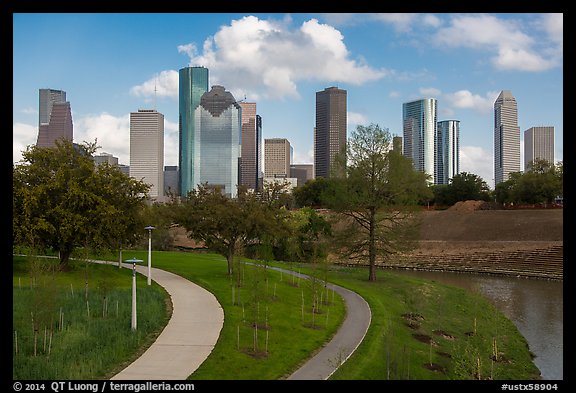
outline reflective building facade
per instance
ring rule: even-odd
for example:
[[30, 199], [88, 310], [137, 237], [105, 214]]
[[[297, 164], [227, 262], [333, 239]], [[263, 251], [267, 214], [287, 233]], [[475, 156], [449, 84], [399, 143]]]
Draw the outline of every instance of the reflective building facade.
[[451, 178], [455, 175], [459, 173], [459, 145], [460, 121], [456, 120], [446, 120], [438, 122], [437, 127], [436, 147], [435, 184], [441, 184], [448, 185]]
[[437, 100], [433, 98], [427, 98], [408, 102], [403, 104], [403, 155], [412, 159], [415, 169], [430, 175], [430, 183], [435, 184], [435, 141], [437, 130]]
[[200, 103], [194, 114], [194, 138], [192, 142], [193, 154], [192, 183], [193, 187], [206, 183], [212, 187], [220, 187], [223, 193], [230, 197], [236, 197], [239, 180], [239, 160], [241, 152], [242, 120], [242, 109], [231, 93], [225, 90], [223, 86], [214, 85], [212, 89], [201, 96]]
[[510, 172], [520, 172], [520, 130], [518, 124], [518, 113], [516, 100], [510, 91], [504, 89], [499, 95], [494, 104], [494, 165], [495, 185], [501, 182], [508, 180]]
[[180, 195], [185, 196], [197, 185], [193, 182], [194, 172], [194, 163], [195, 159], [194, 154], [195, 148], [194, 144], [195, 138], [195, 111], [199, 106], [202, 95], [208, 91], [208, 69], [204, 67], [186, 67], [179, 70], [179, 177], [179, 185]]

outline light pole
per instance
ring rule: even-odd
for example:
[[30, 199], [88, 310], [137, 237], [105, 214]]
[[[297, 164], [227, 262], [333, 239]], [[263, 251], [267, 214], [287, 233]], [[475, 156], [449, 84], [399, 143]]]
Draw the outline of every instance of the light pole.
[[142, 260], [141, 260], [133, 258], [125, 261], [133, 264], [132, 287], [132, 308], [131, 327], [134, 332], [137, 328], [137, 321], [136, 298], [136, 271], [135, 269], [136, 263], [140, 263], [144, 261]]
[[143, 229], [149, 230], [148, 231], [149, 236], [148, 249], [148, 273], [147, 284], [151, 286], [151, 231], [156, 228], [152, 226], [148, 226]]

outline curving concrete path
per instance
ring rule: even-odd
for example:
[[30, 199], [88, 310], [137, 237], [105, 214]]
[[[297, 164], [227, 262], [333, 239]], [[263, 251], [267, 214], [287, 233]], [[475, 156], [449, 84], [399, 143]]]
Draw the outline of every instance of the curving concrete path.
[[[224, 322], [224, 313], [222, 307], [212, 293], [180, 276], [157, 268], [151, 268], [151, 278], [164, 288], [171, 297], [173, 308], [172, 315], [167, 325], [152, 345], [136, 360], [110, 379], [114, 380], [184, 380], [196, 370], [212, 351], [217, 341]], [[137, 272], [147, 276], [148, 266], [136, 266]], [[95, 262], [118, 265], [118, 262], [94, 261]], [[123, 263], [123, 267], [132, 269], [132, 265]]]
[[[287, 378], [289, 380], [326, 380], [350, 357], [360, 344], [364, 338], [371, 322], [371, 311], [367, 302], [360, 296], [357, 293], [336, 285], [328, 283], [327, 287], [334, 290], [342, 296], [345, 303], [347, 312], [345, 319], [335, 335], [321, 350]], [[268, 268], [297, 276], [305, 279], [309, 276], [289, 270], [273, 267]]]
[[[217, 342], [224, 320], [223, 309], [214, 296], [203, 288], [175, 274], [152, 267], [152, 279], [165, 288], [171, 297], [173, 306], [172, 316], [168, 324], [157, 339], [142, 356], [112, 378], [112, 380], [183, 380], [193, 373], [208, 356]], [[289, 380], [324, 380], [329, 378], [353, 353], [362, 341], [371, 323], [371, 311], [367, 302], [360, 296], [354, 292], [328, 282], [327, 286], [341, 295], [345, 303], [347, 312], [343, 323], [333, 338], [309, 360], [287, 378]], [[306, 275], [282, 268], [270, 267], [268, 268], [307, 279]], [[138, 272], [147, 277], [147, 266], [135, 266]], [[93, 261], [98, 263], [117, 264], [117, 262]], [[122, 263], [123, 267], [132, 268], [130, 264]]]

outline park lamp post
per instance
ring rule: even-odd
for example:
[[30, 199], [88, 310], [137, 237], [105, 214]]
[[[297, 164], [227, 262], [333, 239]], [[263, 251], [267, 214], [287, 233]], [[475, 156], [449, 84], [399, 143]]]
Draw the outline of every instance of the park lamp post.
[[148, 231], [149, 236], [148, 249], [148, 273], [147, 284], [151, 286], [151, 233], [153, 229], [155, 229], [156, 228], [152, 226], [148, 226], [143, 229], [149, 230]]
[[136, 298], [136, 264], [144, 261], [135, 258], [124, 261], [133, 264], [132, 285], [132, 308], [131, 327], [134, 332], [137, 328], [137, 321]]

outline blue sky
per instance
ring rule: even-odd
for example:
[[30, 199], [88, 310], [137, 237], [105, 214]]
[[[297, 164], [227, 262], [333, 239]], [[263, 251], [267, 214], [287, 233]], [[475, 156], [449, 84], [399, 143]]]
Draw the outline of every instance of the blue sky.
[[209, 67], [209, 85], [221, 84], [237, 98], [257, 103], [257, 111], [263, 122], [263, 138], [287, 137], [294, 149], [294, 163], [312, 163], [315, 93], [327, 87], [336, 86], [348, 91], [348, 134], [358, 125], [378, 124], [394, 135], [402, 135], [402, 103], [431, 96], [438, 100], [438, 120], [460, 119], [460, 170], [479, 175], [493, 188], [493, 103], [501, 90], [510, 90], [517, 100], [521, 135], [522, 169], [524, 131], [533, 126], [555, 126], [555, 161], [563, 160], [563, 15], [527, 13], [411, 14], [387, 13], [339, 14], [234, 14], [228, 13], [152, 14], [107, 13], [17, 14], [13, 15], [13, 161], [17, 162], [26, 146], [36, 143], [38, 128], [38, 89], [45, 88], [65, 90], [72, 109], [75, 142], [97, 141], [101, 152], [111, 153], [119, 158], [120, 163], [129, 164], [129, 113], [154, 107], [165, 115], [165, 165], [178, 165], [178, 70], [191, 64]]

